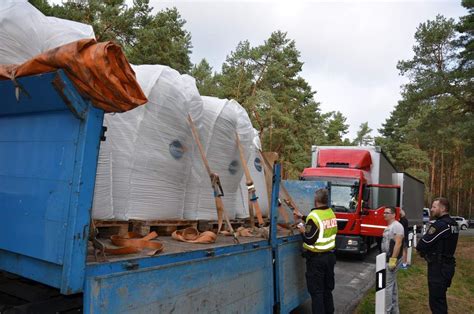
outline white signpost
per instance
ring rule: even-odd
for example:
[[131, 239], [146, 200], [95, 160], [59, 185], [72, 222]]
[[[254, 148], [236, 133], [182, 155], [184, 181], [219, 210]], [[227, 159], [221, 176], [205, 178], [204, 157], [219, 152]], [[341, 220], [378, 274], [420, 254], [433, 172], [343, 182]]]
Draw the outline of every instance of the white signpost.
[[386, 253], [382, 253], [376, 256], [376, 286], [375, 309], [375, 313], [380, 314], [385, 313], [385, 297], [386, 275]]
[[415, 224], [413, 227], [413, 245], [411, 246], [416, 247], [417, 243], [417, 227]]
[[413, 244], [413, 234], [411, 231], [408, 235], [408, 241], [407, 258], [407, 264], [410, 265], [412, 264], [412, 256]]

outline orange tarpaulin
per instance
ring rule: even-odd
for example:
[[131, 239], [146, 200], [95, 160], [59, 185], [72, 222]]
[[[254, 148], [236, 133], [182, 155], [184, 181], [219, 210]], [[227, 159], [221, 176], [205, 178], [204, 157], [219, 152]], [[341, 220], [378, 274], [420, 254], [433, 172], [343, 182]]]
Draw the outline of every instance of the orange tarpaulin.
[[132, 109], [147, 102], [147, 99], [136, 80], [134, 72], [119, 45], [109, 42], [97, 43], [95, 39], [82, 39], [47, 51], [19, 65], [0, 65], [0, 79], [14, 79], [18, 77], [38, 74], [63, 69], [84, 97], [90, 99], [95, 106], [109, 112], [124, 112]]

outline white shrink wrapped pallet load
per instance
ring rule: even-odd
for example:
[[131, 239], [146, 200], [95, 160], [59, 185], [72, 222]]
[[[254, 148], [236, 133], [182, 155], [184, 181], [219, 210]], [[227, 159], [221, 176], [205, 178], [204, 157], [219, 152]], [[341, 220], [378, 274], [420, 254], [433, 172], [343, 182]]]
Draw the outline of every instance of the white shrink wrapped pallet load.
[[0, 64], [19, 64], [39, 54], [56, 47], [85, 38], [95, 38], [93, 28], [89, 25], [53, 17], [48, 17], [44, 15], [32, 5], [26, 1], [16, 0], [5, 0], [0, 2]]
[[[212, 97], [202, 97], [204, 109], [200, 136], [211, 171], [219, 175], [224, 193], [222, 198], [227, 215], [231, 219], [235, 218], [236, 195], [243, 173], [235, 134], [238, 133], [247, 157], [252, 139], [253, 129], [247, 113], [243, 107], [233, 100], [220, 99]], [[187, 184], [184, 217], [186, 219], [194, 219], [217, 220], [217, 214], [213, 191], [209, 178], [200, 156], [195, 152]]]
[[[92, 212], [94, 219], [116, 219], [127, 220], [126, 215], [129, 207], [130, 189], [131, 162], [134, 150], [134, 144], [138, 136], [138, 126], [143, 117], [145, 104], [127, 112], [114, 114], [114, 113], [105, 114], [104, 119], [104, 124], [107, 128], [105, 142], [101, 142], [95, 186], [94, 195], [94, 200]], [[110, 178], [106, 175], [109, 170]]]
[[[135, 141], [130, 182], [130, 203], [126, 218], [133, 219], [183, 219], [183, 214], [187, 176], [191, 165], [191, 161], [197, 157], [193, 156], [194, 140], [186, 117], [191, 116], [199, 131], [203, 108], [203, 103], [193, 78], [187, 75], [181, 75], [171, 68], [153, 65], [143, 65], [134, 67], [137, 74], [137, 79], [148, 98], [149, 102], [145, 105], [143, 117], [138, 130], [139, 135]], [[155, 84], [146, 86], [149, 78], [155, 76], [160, 71]]]
[[106, 220], [114, 218], [113, 206], [112, 183], [113, 178], [112, 173], [112, 152], [110, 146], [110, 141], [106, 140], [101, 142], [100, 147], [96, 175], [92, 212], [93, 219], [97, 219]]
[[[106, 139], [109, 143], [100, 148], [110, 149], [110, 154], [100, 152], [100, 157], [110, 156], [112, 180], [98, 174], [96, 182], [96, 198], [107, 195], [105, 186], [109, 186], [112, 196], [113, 218], [120, 220], [136, 219], [141, 220], [182, 219], [187, 175], [191, 166], [194, 143], [187, 119], [188, 113], [194, 119], [199, 131], [202, 112], [202, 102], [193, 78], [187, 75], [181, 75], [176, 71], [166, 66], [156, 65], [133, 66], [137, 80], [148, 99], [146, 104], [128, 112], [105, 115], [105, 125], [107, 126]], [[93, 216], [97, 219], [99, 213], [108, 211], [94, 207]], [[107, 204], [107, 200], [94, 200], [94, 204]], [[107, 169], [99, 159], [99, 170]]]
[[[249, 171], [255, 186], [258, 202], [261, 208], [263, 217], [267, 217], [269, 214], [269, 209], [267, 188], [264, 171], [264, 164], [260, 154], [261, 148], [261, 144], [257, 130], [253, 129], [253, 139], [250, 151], [250, 156], [248, 162]], [[236, 218], [249, 218], [248, 201], [248, 193], [245, 175], [240, 182], [238, 191], [236, 194]]]

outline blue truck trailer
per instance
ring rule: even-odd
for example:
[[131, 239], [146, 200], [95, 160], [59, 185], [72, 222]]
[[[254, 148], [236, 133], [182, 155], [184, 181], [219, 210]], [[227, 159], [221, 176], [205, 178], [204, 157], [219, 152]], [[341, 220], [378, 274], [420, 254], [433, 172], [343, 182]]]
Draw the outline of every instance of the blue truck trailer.
[[[0, 311], [13, 313], [38, 311], [45, 308], [53, 312], [68, 311], [68, 300], [86, 313], [216, 313], [221, 312], [244, 313], [287, 313], [307, 300], [304, 260], [301, 256], [301, 240], [299, 235], [284, 235], [277, 232], [278, 211], [277, 207], [280, 179], [280, 167], [275, 164], [270, 215], [270, 239], [254, 238], [240, 238], [240, 243], [234, 243], [231, 237], [219, 236], [214, 244], [191, 244], [174, 241], [169, 237], [158, 237], [164, 245], [163, 252], [153, 257], [139, 255], [107, 256], [107, 260], [97, 261], [91, 253], [89, 235], [93, 194], [100, 141], [103, 137], [103, 111], [94, 107], [88, 99], [81, 96], [62, 70], [11, 80], [0, 81], [0, 269], [0, 307]], [[54, 292], [43, 293], [46, 286]]]

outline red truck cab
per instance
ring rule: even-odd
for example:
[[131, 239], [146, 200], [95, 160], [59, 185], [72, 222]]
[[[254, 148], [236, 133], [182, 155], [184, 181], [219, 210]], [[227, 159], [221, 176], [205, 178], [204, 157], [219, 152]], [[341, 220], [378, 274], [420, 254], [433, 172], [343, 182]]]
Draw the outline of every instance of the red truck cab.
[[[304, 169], [300, 179], [305, 180], [325, 181], [330, 182], [330, 206], [335, 212], [338, 224], [338, 234], [336, 240], [336, 251], [364, 254], [372, 247], [377, 244], [377, 239], [381, 237], [386, 226], [383, 214], [386, 205], [397, 206], [397, 220], [399, 216], [399, 202], [400, 186], [390, 184], [378, 184], [377, 180], [373, 181], [374, 173], [379, 173], [374, 168], [371, 151], [363, 148], [358, 149], [352, 148], [336, 148], [318, 149], [315, 167]], [[398, 195], [391, 198], [396, 200], [398, 204], [381, 204], [376, 200], [383, 194], [377, 189], [393, 189], [390, 193]]]

